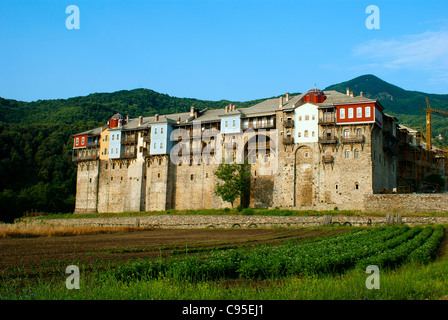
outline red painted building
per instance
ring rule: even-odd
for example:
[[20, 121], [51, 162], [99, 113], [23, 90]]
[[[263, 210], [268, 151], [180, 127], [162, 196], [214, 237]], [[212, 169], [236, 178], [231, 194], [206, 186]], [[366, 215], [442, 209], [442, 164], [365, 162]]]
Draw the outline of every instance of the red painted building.
[[337, 113], [336, 114], [336, 120], [337, 124], [346, 124], [369, 123], [377, 123], [382, 128], [382, 119], [383, 107], [377, 103], [372, 102], [370, 103], [341, 104], [336, 106]]
[[88, 140], [88, 136], [87, 134], [84, 134], [80, 135], [74, 136], [74, 141], [73, 148], [75, 149], [79, 148], [83, 148], [87, 147]]

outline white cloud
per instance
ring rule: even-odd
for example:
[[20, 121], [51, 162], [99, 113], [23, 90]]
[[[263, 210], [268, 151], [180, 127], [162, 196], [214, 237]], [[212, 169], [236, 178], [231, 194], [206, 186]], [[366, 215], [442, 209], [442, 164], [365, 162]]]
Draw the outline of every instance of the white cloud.
[[353, 56], [357, 58], [367, 60], [368, 64], [389, 69], [401, 69], [431, 71], [435, 72], [441, 77], [445, 78], [448, 70], [448, 31], [428, 32], [430, 31], [419, 34], [405, 36], [400, 39], [380, 40], [372, 40], [356, 45], [353, 49]]

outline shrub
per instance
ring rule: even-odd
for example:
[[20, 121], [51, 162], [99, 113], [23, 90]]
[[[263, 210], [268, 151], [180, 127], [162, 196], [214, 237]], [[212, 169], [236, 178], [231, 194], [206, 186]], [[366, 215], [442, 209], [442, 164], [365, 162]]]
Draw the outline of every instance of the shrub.
[[254, 210], [250, 208], [247, 208], [243, 210], [242, 213], [244, 215], [252, 215], [254, 214]]

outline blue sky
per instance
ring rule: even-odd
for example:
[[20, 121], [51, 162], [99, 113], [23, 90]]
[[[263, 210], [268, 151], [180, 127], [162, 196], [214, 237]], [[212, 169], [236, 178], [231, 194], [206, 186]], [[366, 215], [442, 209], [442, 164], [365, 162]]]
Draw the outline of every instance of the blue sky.
[[[386, 81], [409, 90], [448, 94], [448, 1], [444, 0], [368, 0], [290, 1], [280, 0], [53, 0], [0, 0], [0, 97], [28, 101], [74, 97], [97, 92], [111, 92], [124, 89], [147, 88], [174, 96], [213, 100], [225, 99], [242, 101], [273, 96], [289, 92], [303, 92], [315, 86], [322, 88], [365, 74], [374, 74]], [[70, 16], [65, 12], [68, 5], [76, 5], [80, 11], [80, 29], [66, 29], [66, 19]], [[380, 11], [380, 29], [367, 29], [365, 23], [369, 15], [365, 11], [369, 5], [376, 5]]]

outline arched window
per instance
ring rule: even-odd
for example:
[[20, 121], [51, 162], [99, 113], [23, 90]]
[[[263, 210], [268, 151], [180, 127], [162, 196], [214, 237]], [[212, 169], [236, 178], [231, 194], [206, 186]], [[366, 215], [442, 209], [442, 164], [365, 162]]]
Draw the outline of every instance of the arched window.
[[357, 148], [355, 149], [354, 150], [354, 158], [359, 158], [359, 149]]
[[301, 132], [298, 132], [298, 136], [300, 139], [301, 135]]
[[344, 137], [347, 138], [350, 136], [350, 133], [348, 129], [345, 129], [344, 132]]
[[351, 150], [347, 149], [345, 151], [345, 158], [348, 159], [350, 158], [350, 151]]
[[356, 131], [356, 135], [359, 137], [362, 136], [362, 129], [360, 128], [359, 127]]
[[309, 134], [307, 129], [306, 131], [305, 129], [304, 133], [304, 137], [308, 137]]

